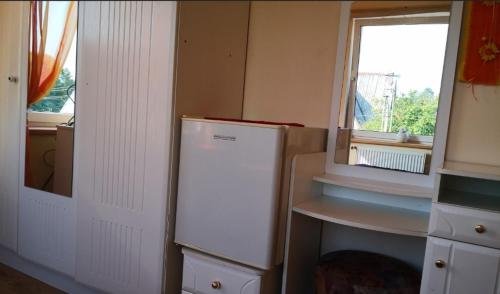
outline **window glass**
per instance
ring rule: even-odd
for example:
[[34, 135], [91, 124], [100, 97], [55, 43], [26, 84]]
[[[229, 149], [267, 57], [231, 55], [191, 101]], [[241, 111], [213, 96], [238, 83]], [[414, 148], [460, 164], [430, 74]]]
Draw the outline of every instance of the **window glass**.
[[359, 64], [357, 72], [356, 91], [353, 126], [357, 130], [362, 130], [397, 133], [402, 127], [414, 135], [433, 135], [435, 126], [446, 43], [448, 24], [419, 24], [415, 25], [367, 25], [361, 27], [361, 32], [359, 56]]
[[[349, 60], [340, 112], [345, 115], [339, 120], [335, 158], [336, 163], [423, 174], [429, 173], [438, 110], [448, 31], [449, 11], [424, 10], [423, 5], [417, 13], [404, 14], [402, 8], [375, 11], [372, 15], [365, 11], [352, 17], [348, 56]], [[418, 6], [425, 3], [413, 3]]]
[[[63, 64], [62, 69], [54, 85], [48, 93], [40, 100], [30, 105], [28, 111], [33, 112], [62, 113], [60, 114], [74, 114], [75, 102], [75, 88], [76, 66], [76, 38], [73, 38], [71, 44], [68, 54]], [[50, 1], [50, 13], [48, 19], [46, 50], [47, 54], [54, 56], [59, 49], [59, 39], [65, 24], [62, 20], [66, 18], [67, 7], [70, 1]]]

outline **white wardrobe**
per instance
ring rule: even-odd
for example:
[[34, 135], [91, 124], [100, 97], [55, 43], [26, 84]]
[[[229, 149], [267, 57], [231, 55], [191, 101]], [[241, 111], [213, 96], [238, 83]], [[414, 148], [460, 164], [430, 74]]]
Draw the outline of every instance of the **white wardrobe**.
[[[0, 262], [7, 264], [68, 292], [84, 292], [101, 291], [117, 293], [160, 293], [162, 288], [163, 259], [171, 137], [173, 71], [175, 44], [176, 2], [113, 2], [81, 1], [78, 8], [77, 88], [73, 198], [65, 197], [24, 187], [24, 113], [26, 102], [27, 38], [29, 3], [1, 3], [1, 39], [8, 38], [20, 46], [1, 44], [0, 117], [0, 185]], [[18, 76], [18, 83], [9, 83], [6, 76]], [[11, 60], [13, 64], [8, 68], [3, 66], [5, 60]]]

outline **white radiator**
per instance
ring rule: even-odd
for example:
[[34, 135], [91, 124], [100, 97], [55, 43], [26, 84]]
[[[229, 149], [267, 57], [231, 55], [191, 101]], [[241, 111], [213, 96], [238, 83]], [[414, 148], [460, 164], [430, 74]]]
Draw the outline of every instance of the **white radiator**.
[[376, 147], [356, 146], [357, 152], [356, 165], [365, 165], [382, 168], [405, 171], [416, 173], [424, 173], [427, 154], [422, 152], [415, 152], [396, 149], [391, 149]]

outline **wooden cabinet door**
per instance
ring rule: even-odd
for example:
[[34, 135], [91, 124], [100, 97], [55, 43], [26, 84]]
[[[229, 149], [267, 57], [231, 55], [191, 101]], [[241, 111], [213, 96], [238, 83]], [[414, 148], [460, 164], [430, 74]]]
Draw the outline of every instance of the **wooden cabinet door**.
[[439, 238], [429, 237], [426, 252], [421, 290], [421, 294], [469, 294], [473, 293], [490, 294], [500, 294], [500, 288], [498, 284], [500, 277], [500, 250], [443, 239]]

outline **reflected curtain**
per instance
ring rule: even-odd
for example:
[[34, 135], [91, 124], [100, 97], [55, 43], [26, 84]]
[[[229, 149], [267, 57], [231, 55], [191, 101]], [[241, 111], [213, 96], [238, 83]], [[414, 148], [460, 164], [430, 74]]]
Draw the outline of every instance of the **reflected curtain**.
[[67, 56], [76, 31], [77, 23], [77, 10], [75, 1], [31, 1], [30, 27], [31, 31], [29, 60], [28, 69], [28, 107], [40, 100], [49, 93], [56, 82], [61, 71]]
[[[30, 42], [28, 68], [28, 79], [27, 108], [39, 101], [48, 94], [55, 84], [59, 76], [68, 54], [77, 28], [77, 5], [75, 1], [31, 1], [30, 12]], [[30, 163], [29, 149], [30, 143], [28, 121], [26, 127], [25, 170], [25, 185], [32, 186], [33, 181]]]

